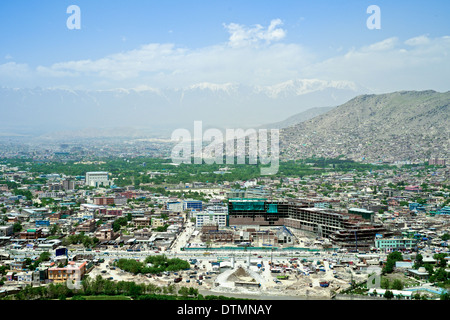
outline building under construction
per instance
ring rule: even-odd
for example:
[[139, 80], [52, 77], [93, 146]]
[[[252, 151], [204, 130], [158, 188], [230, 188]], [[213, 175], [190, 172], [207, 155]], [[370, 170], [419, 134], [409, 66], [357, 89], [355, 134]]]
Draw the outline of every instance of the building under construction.
[[229, 225], [247, 225], [270, 226], [280, 226], [284, 225], [284, 219], [288, 217], [288, 202], [284, 200], [253, 199], [246, 198], [234, 198], [229, 200], [228, 205]]
[[263, 199], [230, 199], [229, 204], [229, 221], [230, 225], [252, 225], [269, 226], [284, 225], [291, 228], [307, 231], [315, 234], [320, 237], [328, 238], [337, 246], [351, 250], [359, 250], [368, 251], [370, 247], [374, 247], [375, 238], [377, 234], [389, 236], [388, 231], [380, 224], [376, 224], [365, 219], [361, 215], [349, 213], [341, 213], [328, 209], [311, 207], [311, 203], [293, 199], [288, 201], [279, 201]]

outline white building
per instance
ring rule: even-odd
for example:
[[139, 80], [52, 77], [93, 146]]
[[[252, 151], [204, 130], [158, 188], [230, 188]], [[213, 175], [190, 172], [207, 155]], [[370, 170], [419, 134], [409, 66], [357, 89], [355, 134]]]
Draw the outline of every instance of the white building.
[[167, 204], [166, 206], [168, 211], [175, 212], [183, 212], [183, 203], [181, 201], [177, 201], [175, 202], [167, 202]]
[[[409, 300], [412, 300], [413, 296], [413, 292], [412, 291], [396, 290], [388, 290], [392, 292], [395, 298], [401, 298]], [[373, 288], [369, 289], [368, 295], [382, 297], [384, 297], [384, 295], [387, 290], [379, 288]]]
[[87, 172], [86, 175], [86, 185], [96, 187], [98, 187], [102, 185], [106, 187], [111, 185], [111, 181], [109, 180], [109, 176], [108, 172]]
[[227, 221], [228, 213], [223, 213], [208, 211], [202, 211], [194, 213], [194, 216], [196, 220], [196, 228], [200, 228], [205, 224], [218, 224], [219, 228], [222, 227], [226, 227], [227, 225]]

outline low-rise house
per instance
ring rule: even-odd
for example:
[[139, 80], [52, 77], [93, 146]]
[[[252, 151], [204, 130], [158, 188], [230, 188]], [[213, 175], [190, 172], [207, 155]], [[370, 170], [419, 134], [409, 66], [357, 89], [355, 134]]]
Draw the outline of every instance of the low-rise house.
[[115, 240], [119, 235], [119, 233], [115, 233], [113, 229], [109, 228], [102, 228], [94, 233], [94, 237], [98, 238], [101, 241], [106, 241]]
[[27, 229], [26, 231], [20, 232], [19, 237], [21, 239], [32, 240], [36, 240], [43, 237], [43, 230], [42, 228], [38, 228], [36, 229]]
[[151, 222], [152, 227], [156, 228], [159, 227], [163, 227], [165, 224], [165, 220], [162, 218], [153, 218], [152, 217]]
[[17, 281], [20, 282], [30, 283], [35, 282], [39, 282], [39, 272], [33, 271], [25, 271], [21, 272], [18, 272], [17, 275]]
[[94, 219], [92, 219], [87, 221], [86, 221], [77, 226], [76, 229], [77, 232], [83, 232], [88, 233], [86, 232], [91, 232], [95, 231], [96, 227], [96, 223]]
[[150, 226], [151, 222], [151, 219], [148, 217], [138, 217], [140, 218], [135, 218], [134, 217], [133, 222], [135, 226], [135, 227], [146, 226]]
[[7, 225], [3, 226], [0, 226], [0, 237], [5, 237], [9, 236], [13, 234], [13, 226], [11, 225]]

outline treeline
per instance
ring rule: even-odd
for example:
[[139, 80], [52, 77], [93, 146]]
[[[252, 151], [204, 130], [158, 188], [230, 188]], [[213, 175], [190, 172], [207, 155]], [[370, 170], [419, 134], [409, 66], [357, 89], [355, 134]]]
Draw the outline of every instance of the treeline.
[[[230, 164], [226, 164], [226, 160], [221, 164], [182, 164], [175, 166], [171, 163], [171, 159], [140, 157], [125, 160], [111, 157], [95, 160], [105, 162], [100, 164], [87, 164], [75, 163], [75, 161], [38, 163], [30, 159], [10, 159], [13, 165], [17, 166], [22, 170], [28, 170], [33, 173], [42, 174], [58, 173], [75, 176], [84, 176], [87, 171], [105, 171], [110, 172], [115, 180], [115, 184], [120, 187], [131, 185], [139, 186], [151, 183], [155, 185], [200, 182], [207, 182], [220, 184], [227, 181], [250, 180], [261, 176], [261, 168], [271, 165], [249, 164], [248, 160], [243, 164], [237, 164], [237, 158]], [[390, 168], [390, 166], [365, 164], [339, 158], [332, 159], [322, 158], [316, 158], [292, 161], [280, 161], [278, 173], [272, 176], [275, 178], [291, 176], [299, 177], [322, 173], [326, 170], [345, 171], [353, 171], [376, 170]], [[230, 168], [229, 172], [222, 174], [214, 173], [225, 166]], [[162, 174], [151, 177], [145, 173], [149, 171], [172, 174]]]
[[164, 255], [159, 255], [157, 256], [148, 256], [144, 262], [137, 261], [133, 259], [120, 259], [116, 261], [114, 265], [123, 270], [135, 274], [157, 274], [165, 271], [174, 272], [191, 268], [187, 261], [177, 258], [169, 259]]
[[0, 300], [64, 300], [68, 299], [75, 300], [86, 300], [86, 297], [105, 296], [119, 296], [130, 297], [135, 300], [237, 300], [234, 298], [229, 298], [222, 296], [209, 295], [205, 296], [199, 294], [198, 289], [183, 287], [178, 287], [172, 284], [162, 287], [152, 284], [137, 284], [131, 281], [120, 281], [116, 282], [103, 278], [99, 274], [94, 280], [87, 276], [83, 279], [79, 288], [73, 289], [68, 288], [66, 283], [50, 284], [46, 286], [34, 287], [28, 285], [18, 293], [6, 295]]

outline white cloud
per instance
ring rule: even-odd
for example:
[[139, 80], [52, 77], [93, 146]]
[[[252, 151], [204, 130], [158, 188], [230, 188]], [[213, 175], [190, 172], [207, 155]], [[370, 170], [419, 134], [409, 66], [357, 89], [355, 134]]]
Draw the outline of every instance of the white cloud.
[[73, 61], [65, 61], [46, 66], [39, 66], [33, 69], [27, 65], [10, 62], [0, 65], [0, 86], [8, 86], [13, 79], [16, 86], [20, 78], [27, 77], [27, 85], [33, 82], [33, 86], [64, 86], [103, 89], [120, 88], [160, 88], [169, 87], [186, 88], [198, 83], [223, 84], [241, 84], [259, 86], [269, 86], [295, 79], [318, 79], [326, 81], [340, 81], [345, 80], [378, 91], [391, 91], [399, 89], [424, 89], [447, 90], [450, 82], [450, 36], [434, 38], [424, 35], [405, 40], [393, 37], [368, 45], [348, 50], [337, 50], [334, 57], [320, 61], [317, 54], [299, 44], [282, 41], [287, 36], [280, 19], [273, 19], [268, 26], [248, 26], [232, 23], [223, 26], [229, 34], [228, 42], [206, 47], [193, 49], [177, 46], [171, 43], [155, 43], [147, 44], [133, 50], [112, 54], [96, 60], [89, 59]]
[[394, 37], [375, 43], [361, 49], [361, 51], [367, 52], [380, 51], [385, 51], [393, 49], [397, 44], [398, 42], [398, 38]]
[[450, 80], [450, 60], [447, 56], [450, 52], [450, 41], [444, 37], [432, 39], [420, 36], [401, 43], [397, 38], [392, 38], [358, 49], [354, 48], [343, 55], [334, 57], [319, 63], [311, 65], [308, 69], [307, 75], [323, 79], [347, 79], [374, 90], [382, 92], [401, 90], [415, 90], [432, 89], [440, 91], [447, 91]]
[[29, 75], [30, 70], [28, 65], [26, 64], [19, 64], [15, 62], [10, 62], [0, 65], [0, 77], [4, 77], [21, 78], [26, 76]]
[[286, 31], [277, 27], [283, 24], [280, 19], [276, 19], [271, 21], [270, 25], [266, 29], [259, 24], [255, 26], [250, 28], [245, 26], [234, 23], [228, 24], [223, 24], [230, 34], [229, 41], [229, 45], [232, 47], [240, 47], [259, 44], [262, 42], [266, 44], [281, 40], [286, 36]]
[[405, 43], [406, 45], [411, 46], [415, 46], [426, 45], [430, 43], [430, 39], [427, 36], [423, 35], [421, 36], [420, 36], [406, 40]]

